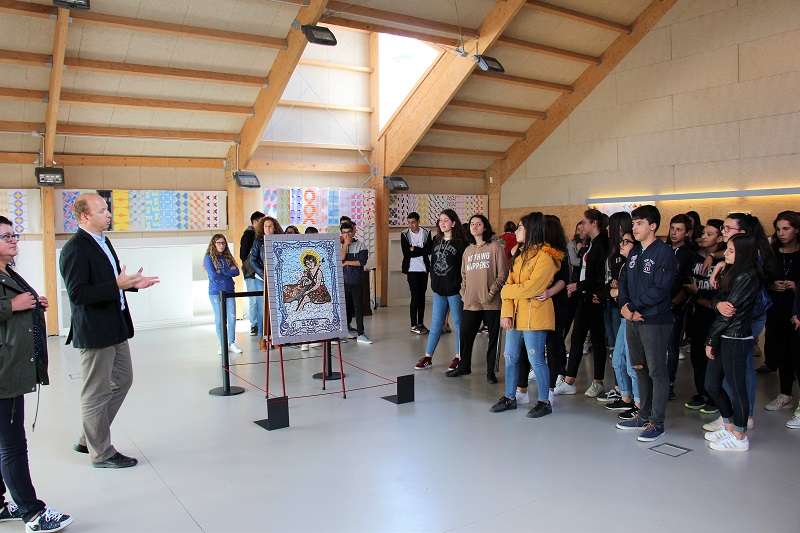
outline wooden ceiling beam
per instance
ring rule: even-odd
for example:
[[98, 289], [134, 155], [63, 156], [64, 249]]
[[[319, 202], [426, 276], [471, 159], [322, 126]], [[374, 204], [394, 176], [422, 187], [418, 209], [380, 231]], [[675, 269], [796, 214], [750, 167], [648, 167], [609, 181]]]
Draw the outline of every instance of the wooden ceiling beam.
[[59, 165], [66, 166], [79, 166], [92, 167], [96, 166], [107, 167], [148, 167], [171, 168], [192, 168], [225, 169], [225, 158], [204, 158], [157, 156], [132, 156], [110, 155], [78, 154], [56, 154], [56, 159]]
[[172, 140], [223, 142], [237, 142], [239, 136], [235, 133], [188, 130], [182, 130], [155, 128], [121, 127], [111, 126], [101, 126], [84, 124], [58, 123], [58, 134], [70, 136], [115, 137]]
[[49, 67], [52, 62], [52, 56], [48, 54], [33, 53], [29, 52], [1, 49], [0, 50], [0, 63], [28, 65], [33, 66], [44, 66]]
[[486, 136], [509, 137], [514, 138], [524, 138], [525, 133], [508, 130], [504, 130], [465, 126], [441, 123], [436, 123], [431, 126], [430, 131], [436, 131], [479, 135]]
[[625, 34], [630, 34], [632, 30], [631, 26], [607, 20], [600, 17], [590, 15], [566, 8], [554, 5], [538, 0], [527, 0], [527, 7], [537, 11], [544, 12], [597, 27]]
[[260, 142], [258, 146], [265, 147], [295, 149], [309, 149], [332, 150], [357, 151], [366, 152], [371, 151], [371, 147], [362, 145], [344, 145], [336, 144], [314, 143], [289, 142], [283, 141], [270, 141], [266, 140]]
[[451, 47], [455, 47], [459, 45], [459, 40], [451, 37], [430, 34], [416, 31], [403, 29], [376, 23], [356, 20], [341, 17], [329, 16], [324, 18], [321, 22], [327, 25], [331, 25], [370, 32], [388, 34], [411, 38], [432, 43]]
[[547, 112], [534, 110], [489, 104], [458, 99], [450, 100], [449, 107], [481, 112], [499, 114], [509, 116], [523, 117], [539, 119], [545, 119], [547, 116]]
[[30, 165], [38, 163], [38, 153], [18, 152], [0, 152], [0, 164], [28, 164]]
[[415, 148], [414, 153], [445, 155], [453, 155], [484, 158], [498, 158], [504, 156], [505, 153], [501, 151], [495, 151], [463, 148], [459, 148], [425, 145], [419, 145]]
[[277, 106], [286, 107], [291, 107], [313, 109], [325, 109], [339, 111], [348, 111], [366, 113], [372, 113], [373, 111], [372, 107], [358, 106], [353, 106], [333, 104], [312, 102], [293, 100], [280, 100]]
[[[475, 64], [472, 58], [465, 58], [455, 54], [445, 53], [438, 58], [392, 119], [388, 122], [379, 139], [385, 140], [385, 152], [381, 160], [372, 162], [379, 170], [379, 176], [390, 175], [400, 167], [449, 103], [474, 71]], [[480, 25], [480, 38], [468, 40], [465, 44], [465, 48], [482, 54], [492, 46], [502, 34], [525, 3], [525, 0], [508, 0], [496, 3]]]
[[308, 66], [331, 69], [367, 73], [373, 73], [373, 67], [353, 65], [310, 59], [302, 59], [298, 63], [299, 65]]
[[[158, 21], [119, 16], [86, 10], [72, 10], [69, 15], [74, 22], [78, 23], [117, 27], [137, 31], [166, 34], [208, 40], [227, 42], [235, 44], [256, 46], [281, 50], [286, 48], [286, 40], [278, 38], [254, 34], [250, 34], [210, 28], [206, 28]], [[10, 0], [0, 0], [0, 11], [29, 16], [48, 18], [56, 15], [58, 9], [50, 6]]]
[[[435, 31], [454, 34], [462, 34], [469, 37], [477, 37], [479, 34], [478, 30], [469, 28], [463, 28], [453, 24], [430, 20], [413, 16], [366, 7], [343, 1], [338, 1], [332, 0], [328, 2], [328, 11], [333, 13], [330, 15], [335, 18], [339, 13], [343, 13], [409, 26]], [[327, 14], [323, 19], [327, 18]]]
[[549, 107], [547, 119], [535, 122], [528, 130], [525, 138], [514, 143], [502, 158], [495, 162], [487, 171], [490, 182], [490, 197], [496, 195], [502, 185], [534, 152], [569, 115], [611, 72], [623, 59], [645, 36], [678, 0], [653, 0], [639, 16], [633, 25], [631, 33], [621, 33], [603, 55], [603, 63], [588, 67], [575, 83], [573, 92], [563, 94]]
[[535, 79], [496, 73], [479, 71], [475, 71], [473, 75], [478, 78], [497, 82], [521, 86], [536, 89], [565, 93], [569, 93], [573, 92], [573, 86], [564, 84], [557, 83]]
[[589, 64], [600, 64], [601, 58], [568, 50], [506, 36], [501, 36], [498, 40], [497, 46], [504, 46], [555, 57], [561, 59], [569, 60]]
[[0, 121], [0, 132], [13, 133], [20, 133], [24, 134], [33, 133], [41, 134], [44, 133], [44, 123], [16, 121]]
[[[308, 42], [301, 30], [297, 28], [291, 28], [287, 37], [287, 48], [278, 52], [268, 75], [269, 84], [258, 92], [254, 106], [255, 114], [246, 120], [239, 134], [240, 140], [239, 154], [241, 167], [246, 167], [261, 142], [263, 133], [289, 81], [299, 62]], [[309, 5], [300, 9], [295, 19], [299, 25], [316, 24], [320, 19], [326, 7], [328, 0], [310, 0]]]
[[398, 175], [415, 176], [440, 177], [455, 177], [475, 179], [483, 179], [486, 171], [480, 170], [443, 168], [435, 167], [427, 167], [401, 166], [397, 171]]
[[50, 165], [55, 151], [55, 138], [57, 131], [57, 124], [67, 41], [67, 33], [69, 25], [70, 11], [64, 8], [57, 8], [57, 18], [54, 33], [54, 40], [52, 58], [52, 65], [49, 83], [48, 100], [45, 121], [44, 156], [46, 166]]
[[48, 91], [46, 91], [0, 87], [0, 98], [5, 98], [10, 99], [21, 100], [38, 101], [43, 102], [47, 100]]
[[312, 172], [335, 173], [351, 173], [368, 174], [370, 170], [369, 164], [346, 163], [319, 163], [300, 161], [286, 161], [264, 160], [252, 159], [246, 170], [288, 171], [293, 172]]

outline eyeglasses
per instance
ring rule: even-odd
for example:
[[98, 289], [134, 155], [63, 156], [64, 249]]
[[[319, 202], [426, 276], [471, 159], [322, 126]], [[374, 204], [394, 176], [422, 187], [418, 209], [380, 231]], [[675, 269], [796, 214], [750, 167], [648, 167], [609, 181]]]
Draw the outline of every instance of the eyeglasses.
[[16, 233], [7, 233], [3, 234], [0, 234], [0, 239], [1, 239], [6, 242], [11, 242], [18, 241], [20, 238], [20, 234]]
[[633, 245], [636, 243], [633, 241], [628, 239], [624, 239], [620, 242], [625, 245]]
[[728, 233], [733, 232], [739, 231], [741, 230], [737, 227], [733, 227], [728, 225], [723, 225], [723, 231]]
[[227, 242], [225, 241], [215, 241], [215, 243], [213, 244], [220, 245], [227, 245]]

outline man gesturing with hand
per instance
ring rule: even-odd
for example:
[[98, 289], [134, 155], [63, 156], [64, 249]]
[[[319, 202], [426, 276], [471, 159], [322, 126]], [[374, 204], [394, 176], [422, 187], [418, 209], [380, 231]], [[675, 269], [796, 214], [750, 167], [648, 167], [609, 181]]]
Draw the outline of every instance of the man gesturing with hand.
[[144, 276], [142, 268], [130, 275], [120, 263], [111, 243], [104, 233], [110, 227], [112, 216], [105, 199], [96, 194], [82, 194], [76, 200], [73, 207], [80, 228], [65, 245], [60, 256], [60, 269], [69, 297], [71, 312], [71, 326], [67, 341], [80, 351], [83, 384], [81, 394], [82, 434], [74, 449], [81, 453], [88, 453], [95, 468], [124, 468], [136, 465], [138, 460], [119, 453], [111, 443], [110, 427], [132, 384], [132, 366], [128, 340], [133, 337], [134, 330], [125, 292], [148, 288], [159, 282], [157, 277]]

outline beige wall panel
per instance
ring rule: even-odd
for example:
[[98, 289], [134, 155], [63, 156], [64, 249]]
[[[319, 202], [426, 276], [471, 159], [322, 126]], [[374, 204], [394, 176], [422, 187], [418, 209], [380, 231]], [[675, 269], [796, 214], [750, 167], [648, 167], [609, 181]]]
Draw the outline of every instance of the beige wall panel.
[[[178, 179], [178, 175], [183, 173], [184, 169], [166, 168], [141, 167], [139, 186], [142, 189], [168, 189], [179, 190]], [[224, 190], [224, 170], [218, 170], [219, 176], [218, 180], [219, 184], [215, 189], [220, 190]]]
[[475, 127], [487, 127], [512, 131], [525, 132], [530, 126], [535, 119], [523, 117], [515, 117], [502, 115], [491, 113], [478, 112], [450, 107], [447, 107], [439, 117], [438, 121], [447, 124], [451, 124]]
[[440, 155], [412, 153], [403, 164], [409, 166], [443, 168], [484, 170], [488, 168], [494, 160], [493, 158], [484, 158], [449, 155], [444, 156]]
[[737, 189], [742, 187], [741, 170], [742, 161], [738, 159], [733, 160], [699, 163], [689, 163], [675, 166], [675, 187], [678, 192], [696, 192]]
[[584, 142], [612, 138], [616, 138], [668, 130], [672, 128], [672, 95], [660, 98], [636, 102], [624, 105], [585, 111], [582, 107], [573, 112], [568, 119], [570, 123], [570, 141], [575, 142]]
[[503, 200], [503, 206], [511, 208], [524, 207], [532, 205], [556, 205], [569, 203], [570, 195], [569, 180], [564, 176], [549, 178], [533, 178], [510, 180], [503, 185], [501, 196]]
[[724, 10], [736, 6], [739, 0], [681, 0], [669, 11], [668, 11], [658, 23], [657, 28], [672, 25], [679, 22], [696, 18], [706, 14]]
[[539, 12], [531, 9], [522, 9], [515, 17], [504, 34], [525, 40], [534, 40], [539, 43], [555, 47], [567, 49], [582, 53], [593, 55], [601, 55], [617, 36], [615, 32], [596, 27], [552, 14]]
[[365, 107], [370, 107], [369, 82], [369, 73], [357, 72], [306, 65], [298, 65], [291, 78], [282, 96], [283, 100], [298, 100], [315, 103], [324, 103]]
[[710, 87], [728, 84], [738, 81], [738, 46], [731, 46], [725, 48], [672, 61], [618, 73], [619, 102], [624, 103], [642, 100]]
[[749, 80], [782, 73], [798, 71], [800, 67], [800, 31], [791, 31], [751, 42], [740, 44], [740, 67], [742, 80]]
[[225, 190], [225, 183], [224, 172], [220, 169], [193, 169], [188, 168], [184, 169], [179, 169], [176, 175], [176, 184], [178, 190]]
[[38, 186], [36, 180], [34, 172], [34, 165], [20, 165], [0, 164], [0, 188], [34, 188]]
[[618, 105], [618, 88], [617, 90], [618, 80], [616, 75], [613, 71], [609, 76], [604, 79], [586, 98], [577, 109], [585, 110], [606, 108]]
[[500, 137], [476, 135], [456, 133], [436, 131], [431, 131], [425, 135], [419, 144], [424, 146], [428, 145], [481, 150], [491, 150], [505, 152], [511, 145], [515, 139], [506, 137]]
[[638, 15], [650, 4], [649, 0], [627, 0], [623, 2], [616, 0], [560, 0], [557, 2], [553, 2], [554, 4], [588, 14], [627, 24], [633, 23]]
[[264, 140], [287, 142], [324, 144], [354, 145], [364, 146], [369, 145], [369, 115], [364, 113], [345, 111], [338, 111], [277, 107], [263, 136]]
[[20, 121], [31, 122], [44, 122], [46, 112], [47, 104], [38, 102], [7, 99], [2, 98], [0, 101], [0, 120]]
[[51, 54], [53, 46], [53, 36], [54, 20], [20, 15], [4, 12], [0, 17], [0, 48], [14, 50], [23, 50], [27, 52]]
[[495, 105], [519, 107], [534, 110], [545, 110], [558, 98], [559, 93], [551, 91], [544, 91], [489, 81], [469, 78], [459, 91], [456, 98], [465, 100], [476, 101]]
[[674, 167], [670, 165], [664, 165], [617, 171], [568, 176], [570, 192], [570, 204], [583, 204], [587, 198], [647, 194], [665, 194], [675, 192], [674, 177]]
[[626, 138], [619, 140], [620, 168], [626, 169], [696, 162], [725, 160], [738, 158], [740, 153], [738, 124], [734, 123], [725, 124], [669, 131]]
[[476, 179], [453, 177], [438, 177], [408, 176], [404, 178], [409, 184], [410, 189], [408, 193], [417, 194], [484, 194], [486, 193], [484, 180]]
[[549, 148], [542, 147], [528, 159], [526, 173], [527, 177], [542, 177], [584, 173], [600, 171], [615, 171], [618, 167], [617, 141], [612, 140], [562, 145]]
[[507, 72], [516, 76], [565, 84], [571, 84], [584, 72], [588, 65], [584, 63], [564, 59], [501, 45], [492, 47], [490, 54], [499, 60]]
[[614, 71], [619, 72], [632, 69], [663, 62], [672, 59], [671, 54], [671, 37], [669, 28], [652, 29], [640, 42], [620, 63]]
[[41, 137], [32, 135], [13, 133], [0, 133], [0, 151], [19, 152], [38, 152], [41, 147]]
[[49, 83], [49, 68], [44, 68], [36, 66], [17, 65], [9, 64], [0, 64], [0, 75], [4, 86], [16, 88], [22, 88], [40, 90], [47, 90]]
[[[368, 5], [372, 8], [408, 14], [423, 18], [457, 24], [457, 20], [455, 11], [452, 3], [443, 1], [419, 0], [404, 0], [400, 3], [396, 0], [371, 0], [367, 2], [358, 2], [362, 5]], [[495, 4], [494, 0], [460, 0], [458, 4], [460, 17], [460, 24], [465, 27], [478, 28], [484, 18]]]
[[743, 121], [740, 123], [742, 144], [742, 157], [746, 158], [776, 155], [800, 153], [800, 113], [793, 113], [780, 115]]
[[115, 167], [113, 168], [103, 168], [103, 176], [102, 187], [108, 189], [137, 189], [141, 188], [141, 167]]
[[698, 91], [674, 95], [674, 113], [675, 127], [684, 127], [733, 121], [800, 111], [800, 72], [787, 73]]

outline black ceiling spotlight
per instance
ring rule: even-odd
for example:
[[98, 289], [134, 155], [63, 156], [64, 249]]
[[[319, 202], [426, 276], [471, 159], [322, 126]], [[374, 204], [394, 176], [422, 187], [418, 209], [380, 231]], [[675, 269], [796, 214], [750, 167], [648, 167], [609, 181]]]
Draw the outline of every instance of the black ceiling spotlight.
[[474, 57], [476, 63], [479, 69], [483, 71], [503, 73], [505, 71], [501, 63], [496, 58], [489, 56], [477, 54]]
[[35, 177], [36, 175], [38, 185], [43, 186], [49, 186], [64, 185], [64, 172], [63, 168], [51, 167], [35, 167]]
[[384, 176], [384, 180], [391, 193], [398, 192], [405, 192], [409, 190], [409, 186], [405, 179], [399, 176]]
[[305, 36], [309, 43], [327, 46], [336, 46], [337, 42], [336, 37], [330, 29], [326, 27], [314, 25], [302, 25], [302, 27], [296, 19], [292, 24], [293, 28], [301, 30]]
[[240, 187], [247, 188], [260, 188], [260, 182], [256, 174], [251, 172], [243, 171], [242, 170], [234, 172], [234, 177], [237, 183]]
[[53, 0], [53, 3], [55, 6], [69, 9], [75, 9], [90, 10], [90, 0]]

